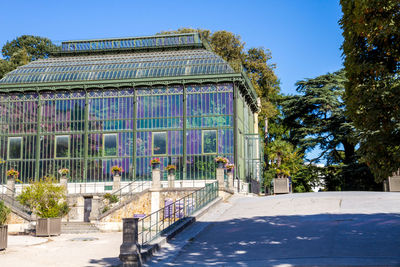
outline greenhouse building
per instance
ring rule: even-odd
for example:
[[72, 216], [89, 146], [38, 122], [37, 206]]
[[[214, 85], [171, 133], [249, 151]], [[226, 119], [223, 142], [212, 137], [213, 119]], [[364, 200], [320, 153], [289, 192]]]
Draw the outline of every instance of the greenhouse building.
[[227, 62], [213, 52], [207, 42], [196, 33], [112, 39], [73, 41], [62, 42], [60, 51], [54, 52], [49, 58], [37, 60], [16, 69], [0, 80], [0, 176], [2, 185], [7, 182], [6, 171], [12, 168], [20, 172], [19, 180], [23, 183], [46, 176], [57, 176], [57, 170], [64, 168], [70, 169], [70, 183], [103, 183], [112, 181], [111, 167], [117, 165], [123, 168], [122, 181], [151, 180], [150, 159], [157, 157], [161, 159], [161, 169], [170, 164], [177, 166], [177, 179], [188, 180], [215, 179], [215, 157], [224, 156], [235, 165], [235, 177], [243, 181], [247, 179], [260, 180], [260, 154], [257, 125], [257, 113], [259, 108], [256, 94], [245, 72], [235, 72]]

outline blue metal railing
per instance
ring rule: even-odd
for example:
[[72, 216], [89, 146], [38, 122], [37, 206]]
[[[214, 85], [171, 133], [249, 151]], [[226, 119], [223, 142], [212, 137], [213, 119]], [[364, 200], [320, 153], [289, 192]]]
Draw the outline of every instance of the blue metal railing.
[[214, 182], [208, 184], [204, 187], [193, 192], [182, 198], [177, 200], [154, 212], [142, 218], [138, 222], [138, 241], [141, 246], [148, 244], [148, 243], [172, 228], [178, 225], [186, 218], [192, 215], [218, 197], [218, 182]]

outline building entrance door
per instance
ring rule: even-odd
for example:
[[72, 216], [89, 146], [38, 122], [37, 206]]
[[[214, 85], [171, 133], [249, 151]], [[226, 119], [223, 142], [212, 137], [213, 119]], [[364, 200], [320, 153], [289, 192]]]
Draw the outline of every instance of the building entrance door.
[[90, 222], [90, 219], [89, 219], [92, 208], [92, 198], [90, 197], [85, 197], [84, 200], [84, 222]]

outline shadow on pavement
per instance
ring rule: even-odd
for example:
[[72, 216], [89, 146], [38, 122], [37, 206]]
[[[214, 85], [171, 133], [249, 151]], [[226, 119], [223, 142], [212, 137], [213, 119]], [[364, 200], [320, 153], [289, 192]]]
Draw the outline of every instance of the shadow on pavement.
[[383, 266], [392, 265], [400, 266], [400, 214], [385, 214], [328, 214], [284, 216], [261, 216], [250, 218], [241, 218], [219, 222], [212, 222], [207, 228], [194, 238], [174, 257], [173, 266], [264, 266], [284, 264], [303, 265], [376, 265]]
[[104, 266], [113, 267], [122, 266], [122, 263], [118, 257], [114, 257], [110, 258], [94, 259], [92, 259], [90, 260], [90, 264], [85, 267], [100, 266]]

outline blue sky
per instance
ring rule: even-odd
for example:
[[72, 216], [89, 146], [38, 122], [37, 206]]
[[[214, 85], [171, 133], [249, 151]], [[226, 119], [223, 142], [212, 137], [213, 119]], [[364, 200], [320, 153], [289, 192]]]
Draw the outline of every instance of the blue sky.
[[163, 30], [172, 30], [182, 27], [209, 29], [212, 31], [225, 30], [240, 34], [247, 47], [264, 47], [271, 50], [273, 58], [271, 62], [277, 64], [276, 72], [281, 82], [282, 93], [295, 94], [295, 81], [317, 76], [340, 69], [342, 65], [342, 60], [340, 48], [342, 41], [341, 30], [338, 24], [341, 14], [339, 0], [256, 0], [252, 1], [228, 0], [207, 0], [195, 1], [189, 0], [149, 1], [101, 1], [84, 0], [56, 1], [25, 0], [15, 1], [1, 0], [0, 31], [0, 47], [18, 36], [25, 34], [47, 37], [56, 42], [66, 40], [151, 35]]

